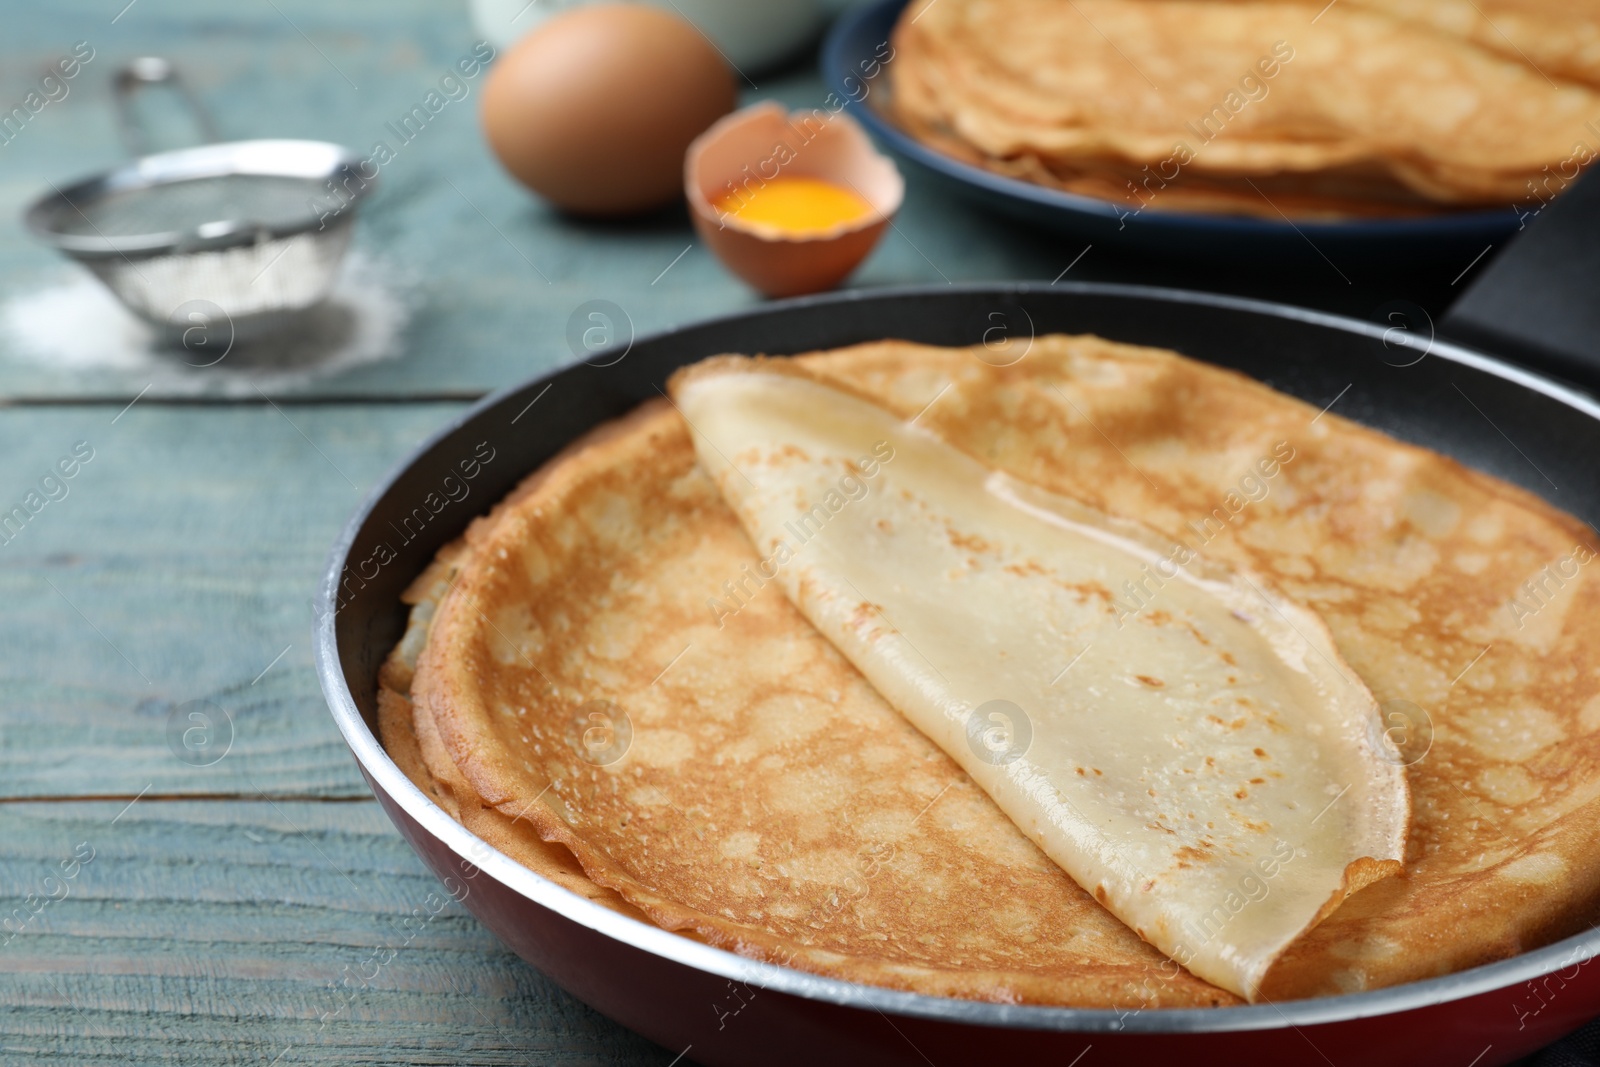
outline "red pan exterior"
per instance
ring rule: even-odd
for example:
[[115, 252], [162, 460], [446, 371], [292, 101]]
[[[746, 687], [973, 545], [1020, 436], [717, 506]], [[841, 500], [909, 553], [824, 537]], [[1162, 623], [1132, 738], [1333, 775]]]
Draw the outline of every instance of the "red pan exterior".
[[925, 1066], [930, 1063], [1039, 1062], [1066, 1065], [1092, 1046], [1094, 1067], [1180, 1063], [1188, 1067], [1238, 1067], [1242, 1064], [1297, 1063], [1405, 1067], [1433, 1063], [1494, 1067], [1511, 1062], [1574, 1030], [1600, 1011], [1600, 968], [1577, 962], [1540, 979], [1429, 1007], [1317, 1025], [1203, 1033], [1088, 1033], [983, 1027], [820, 1002], [733, 981], [680, 964], [588, 928], [517, 893], [476, 866], [414, 820], [363, 767], [370, 786], [401, 833], [462, 904], [515, 953], [583, 1002], [672, 1051], [691, 1050], [687, 1058], [714, 1067], [759, 1063], [780, 1067], [838, 1067], [845, 1064]]

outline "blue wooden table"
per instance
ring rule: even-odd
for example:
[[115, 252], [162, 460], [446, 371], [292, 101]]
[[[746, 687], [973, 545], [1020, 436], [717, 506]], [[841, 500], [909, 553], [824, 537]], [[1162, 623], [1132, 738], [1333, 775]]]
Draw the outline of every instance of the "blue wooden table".
[[[758, 303], [697, 244], [681, 209], [632, 223], [574, 222], [541, 205], [495, 167], [478, 134], [475, 95], [447, 107], [382, 170], [382, 189], [361, 216], [346, 292], [364, 296], [376, 339], [356, 358], [283, 372], [235, 358], [206, 369], [126, 348], [114, 312], [89, 306], [81, 271], [25, 237], [17, 215], [43, 189], [120, 161], [108, 77], [126, 59], [149, 52], [173, 58], [217, 116], [223, 137], [308, 136], [369, 150], [474, 44], [461, 0], [239, 0], [65, 0], [47, 6], [10, 3], [0, 24], [0, 115], [23, 103], [55, 62], [84, 41], [94, 57], [0, 146], [0, 511], [24, 501], [66, 456], [91, 456], [0, 550], [0, 914], [0, 1063], [667, 1063], [674, 1057], [568, 998], [453, 905], [413, 935], [399, 925], [436, 887], [372, 801], [326, 712], [310, 665], [310, 598], [330, 541], [369, 487], [404, 453], [473, 398], [571, 359], [567, 320], [586, 300], [612, 300], [640, 333]], [[1139, 259], [991, 219], [912, 175], [904, 214], [850, 284], [864, 287], [984, 279], [1107, 278], [1259, 292], [1364, 315], [1394, 299], [1434, 300], [1449, 292], [1448, 277], [1335, 277], [1320, 261], [1223, 272]], [[817, 105], [825, 92], [806, 59], [747, 94]], [[400, 949], [375, 977], [350, 978], [378, 947]]]

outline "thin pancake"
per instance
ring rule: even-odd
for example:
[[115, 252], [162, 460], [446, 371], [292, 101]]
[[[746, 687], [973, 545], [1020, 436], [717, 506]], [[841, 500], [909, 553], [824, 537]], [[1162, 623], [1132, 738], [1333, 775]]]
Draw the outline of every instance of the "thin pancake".
[[1565, 79], [1600, 87], [1600, 4], [1593, 0], [1350, 0], [1354, 4], [1470, 41], [1479, 47], [1525, 63], [1554, 79]]
[[[719, 632], [704, 604], [756, 558], [692, 460], [683, 430], [660, 409], [636, 416], [633, 445], [574, 451], [513, 508], [523, 525], [482, 524], [463, 577], [436, 619], [424, 659], [445, 668], [476, 662], [527, 697], [527, 716], [469, 707], [443, 686], [418, 701], [437, 717], [454, 768], [515, 823], [573, 848], [591, 880], [616, 889], [662, 924], [760, 958], [923, 992], [1065, 1004], [1142, 1006], [1234, 1002], [1154, 954], [1060, 874], [928, 743], [894, 715], [772, 589], [760, 593]], [[1593, 860], [1600, 788], [1600, 603], [1580, 572], [1518, 629], [1504, 602], [1520, 582], [1590, 538], [1584, 526], [1523, 492], [1294, 401], [1239, 376], [1163, 352], [1058, 336], [1019, 350], [947, 350], [890, 341], [801, 358], [813, 368], [910, 418], [938, 397], [919, 420], [996, 467], [1178, 537], [1192, 520], [1213, 531], [1204, 552], [1261, 573], [1325, 615], [1343, 653], [1381, 700], [1410, 699], [1431, 713], [1432, 749], [1409, 769], [1415, 804], [1407, 877], [1358, 894], [1296, 949], [1267, 987], [1273, 996], [1354, 990], [1429, 976], [1520, 951], [1578, 927], [1599, 893]], [[576, 755], [568, 715], [599, 692], [630, 712], [635, 747], [616, 763], [596, 768]], [[1282, 439], [1297, 452], [1274, 479], [1245, 474]], [[528, 635], [534, 623], [553, 627], [522, 661], [501, 635]], [[534, 543], [545, 549], [538, 597], [522, 563]], [[757, 697], [781, 678], [787, 706], [762, 708]], [[1402, 747], [1422, 752], [1420, 720]]]
[[476, 519], [466, 535], [442, 549], [432, 564], [415, 579], [402, 597], [411, 606], [406, 632], [379, 670], [378, 725], [381, 742], [395, 763], [422, 792], [487, 843], [546, 878], [586, 898], [633, 918], [649, 921], [649, 917], [614, 892], [589, 880], [569, 849], [541, 840], [516, 821], [485, 805], [448, 758], [431, 717], [412, 703], [411, 692], [417, 660], [426, 644], [436, 608], [474, 554], [474, 547], [503, 515], [541, 483], [546, 473], [542, 468], [484, 517]]
[[1409, 806], [1399, 750], [1386, 744], [1379, 709], [1315, 613], [1263, 586], [1260, 576], [1233, 571], [1130, 522], [1005, 475], [854, 392], [823, 384], [792, 359], [721, 357], [679, 371], [668, 391], [693, 433], [697, 455], [766, 562], [762, 570], [886, 700], [940, 746], [1044, 852], [1130, 928], [1198, 976], [1253, 1001], [1275, 958], [1353, 892], [1400, 871]]
[[[1089, 338], [1049, 337], [1034, 341], [1031, 350], [939, 349], [885, 342], [821, 355], [811, 369], [874, 396], [907, 418], [949, 387], [918, 421], [999, 468], [1114, 514], [1131, 516], [1226, 563], [1259, 573], [1324, 616], [1343, 654], [1379, 698], [1406, 753], [1413, 808], [1404, 876], [1356, 895], [1289, 953], [1266, 987], [1272, 997], [1349, 992], [1439, 975], [1526, 950], [1587, 926], [1600, 898], [1600, 589], [1586, 564], [1543, 597], [1547, 605], [1521, 617], [1508, 606], [1527, 581], [1596, 540], [1586, 525], [1522, 490], [1287, 397], [1247, 378], [1161, 351]], [[1286, 440], [1296, 456], [1271, 480], [1252, 469]], [[1462, 418], [1480, 417], [1464, 403]]]
[[[542, 485], [492, 525], [438, 610], [413, 683], [419, 734], [432, 718], [448, 751], [449, 766], [430, 758], [437, 776], [459, 773], [500, 812], [574, 852], [593, 881], [614, 890], [660, 924], [753, 956], [854, 980], [946, 995], [1037, 1003], [1191, 1005], [1233, 1002], [1233, 998], [1186, 974], [1166, 977], [1162, 957], [1115, 920], [1037, 850], [942, 753], [893, 711], [779, 594], [759, 597], [719, 629], [706, 595], [757, 561], [735, 519], [697, 466], [683, 425], [669, 407], [650, 405], [617, 432], [548, 469]], [[596, 699], [626, 711], [633, 735], [626, 756], [606, 765], [584, 760], [583, 737]]]
[[[908, 6], [894, 33], [895, 58], [888, 66], [895, 115], [910, 132], [940, 149], [1004, 173], [1153, 210], [1180, 209], [1319, 216], [1424, 213], [1433, 205], [1502, 205], [1557, 193], [1594, 154], [1594, 134], [1587, 126], [1600, 112], [1600, 96], [1587, 84], [1555, 81], [1487, 21], [1462, 24], [1461, 10], [1443, 3], [1373, 1], [1366, 6], [1273, 0], [944, 0]], [[1527, 38], [1554, 21], [1551, 13], [1528, 10], [1511, 20]], [[1594, 60], [1584, 48], [1562, 44], [1546, 51], [1575, 70]]]

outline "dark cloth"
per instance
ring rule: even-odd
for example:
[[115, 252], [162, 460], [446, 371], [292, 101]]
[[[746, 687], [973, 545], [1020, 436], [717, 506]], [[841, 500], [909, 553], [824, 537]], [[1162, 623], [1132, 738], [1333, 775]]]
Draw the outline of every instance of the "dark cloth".
[[1600, 1067], [1600, 1018], [1535, 1054], [1520, 1061], [1516, 1067]]

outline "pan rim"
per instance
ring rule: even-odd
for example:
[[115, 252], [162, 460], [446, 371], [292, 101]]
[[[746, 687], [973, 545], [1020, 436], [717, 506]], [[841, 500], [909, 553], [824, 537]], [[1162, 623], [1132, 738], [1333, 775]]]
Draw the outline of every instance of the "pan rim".
[[[316, 594], [313, 651], [317, 674], [329, 710], [361, 770], [402, 810], [461, 859], [470, 862], [515, 893], [575, 923], [666, 960], [720, 977], [803, 998], [863, 1010], [995, 1028], [1093, 1033], [1166, 1034], [1272, 1030], [1339, 1023], [1436, 1006], [1503, 989], [1600, 956], [1600, 926], [1532, 951], [1447, 975], [1364, 992], [1273, 1003], [1215, 1008], [1116, 1009], [1004, 1004], [931, 996], [835, 979], [745, 958], [620, 914], [545, 879], [477, 837], [427, 797], [393, 762], [361, 715], [340, 664], [335, 626], [337, 593], [354, 540], [380, 501], [401, 482], [411, 468], [455, 431], [512, 396], [532, 389], [577, 365], [575, 360], [487, 395], [450, 420], [404, 456], [375, 484], [334, 541]], [[635, 347], [689, 331], [794, 310], [919, 296], [964, 295], [1015, 297], [1056, 293], [1133, 298], [1245, 312], [1314, 325], [1381, 341], [1386, 328], [1343, 316], [1267, 301], [1171, 288], [1092, 282], [1054, 284], [1011, 282], [891, 287], [839, 292], [776, 301], [658, 331], [633, 342]], [[1454, 343], [1432, 339], [1425, 352], [1535, 391], [1600, 422], [1600, 401], [1551, 379]], [[1421, 348], [1407, 336], [1391, 343]]]

